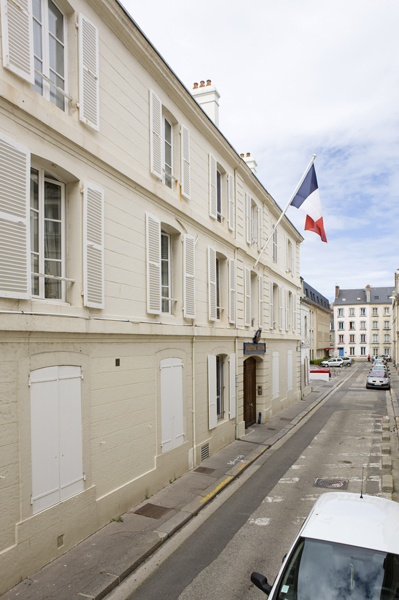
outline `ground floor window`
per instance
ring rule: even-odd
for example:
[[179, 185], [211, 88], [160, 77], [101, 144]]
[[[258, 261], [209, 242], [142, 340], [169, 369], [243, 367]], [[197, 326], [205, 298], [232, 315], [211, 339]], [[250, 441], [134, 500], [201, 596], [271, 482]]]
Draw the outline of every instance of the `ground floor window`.
[[365, 356], [366, 354], [366, 347], [362, 346], [364, 347], [361, 347], [361, 356]]
[[223, 356], [216, 356], [216, 395], [217, 415], [217, 419], [219, 420], [224, 418], [224, 363]]
[[388, 348], [384, 348], [384, 354], [386, 355], [390, 355], [390, 349]]
[[378, 348], [373, 348], [373, 356], [378, 356]]
[[355, 354], [355, 349], [354, 347], [350, 347], [350, 356], [354, 356]]

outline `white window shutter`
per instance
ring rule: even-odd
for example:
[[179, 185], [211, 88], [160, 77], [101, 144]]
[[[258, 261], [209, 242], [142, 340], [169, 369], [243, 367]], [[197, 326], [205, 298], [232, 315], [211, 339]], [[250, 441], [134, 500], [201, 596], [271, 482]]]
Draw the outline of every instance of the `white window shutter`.
[[261, 248], [263, 244], [263, 213], [262, 206], [258, 206], [257, 208], [258, 224], [258, 246]]
[[217, 390], [216, 363], [216, 356], [212, 355], [208, 355], [208, 395], [209, 417], [209, 430], [214, 429], [217, 425], [217, 401], [216, 394]]
[[292, 276], [295, 276], [295, 271], [296, 253], [296, 243], [292, 243], [292, 251], [291, 262], [291, 266]]
[[182, 125], [181, 128], [181, 192], [184, 197], [189, 200], [191, 199], [191, 186], [190, 163], [190, 136], [189, 129]]
[[235, 324], [236, 318], [236, 262], [234, 259], [230, 259], [229, 262], [229, 324]]
[[229, 418], [231, 419], [235, 418], [236, 414], [236, 391], [235, 374], [236, 354], [234, 353], [229, 356], [229, 387], [230, 403]]
[[181, 359], [177, 358], [170, 358], [160, 361], [161, 378], [161, 438], [162, 454], [184, 443], [185, 436], [184, 431], [183, 398], [183, 364]]
[[234, 185], [234, 176], [230, 174], [228, 176], [228, 221], [229, 229], [233, 232], [235, 225], [235, 208]]
[[84, 205], [83, 209], [84, 219], [83, 244], [84, 262], [84, 305], [89, 307], [103, 309], [104, 307], [104, 194], [103, 190], [92, 184], [86, 182], [84, 185]]
[[161, 228], [159, 219], [146, 212], [146, 233], [147, 255], [147, 312], [151, 314], [161, 314]]
[[150, 90], [150, 155], [151, 173], [159, 179], [163, 181], [162, 160], [162, 104], [160, 100], [153, 90]]
[[244, 270], [245, 282], [244, 280], [245, 286], [245, 313], [244, 318], [245, 316], [244, 325], [247, 326], [251, 326], [251, 272], [249, 268], [245, 267]]
[[263, 276], [259, 275], [258, 279], [259, 293], [259, 327], [263, 329]]
[[292, 349], [288, 351], [287, 361], [287, 365], [288, 385], [288, 391], [292, 390], [293, 384], [293, 356]]
[[290, 267], [289, 260], [289, 239], [287, 235], [285, 237], [285, 249], [286, 267], [286, 272], [289, 272]]
[[195, 306], [195, 238], [190, 235], [185, 235], [184, 238], [184, 317], [187, 318], [194, 319], [196, 315]]
[[273, 282], [269, 281], [269, 327], [270, 329], [274, 329], [274, 324], [273, 303]]
[[282, 286], [279, 286], [278, 290], [279, 306], [279, 329], [282, 330], [283, 316], [283, 293]]
[[209, 301], [209, 321], [216, 321], [217, 317], [217, 300], [216, 287], [217, 283], [216, 276], [216, 253], [215, 249], [208, 245], [208, 279]]
[[34, 85], [33, 30], [32, 7], [32, 0], [1, 0], [2, 43], [3, 59], [3, 66], [30, 83]]
[[98, 132], [100, 123], [99, 118], [99, 50], [98, 29], [85, 17], [79, 13], [79, 116], [80, 120]]
[[285, 290], [285, 300], [286, 308], [285, 312], [286, 314], [286, 331], [290, 330], [289, 329], [289, 290]]
[[278, 261], [278, 234], [277, 229], [274, 229], [273, 234], [273, 261], [277, 263]]
[[30, 244], [29, 240], [30, 228], [30, 154], [28, 149], [5, 136], [0, 134], [0, 297], [19, 298], [29, 298], [31, 286], [30, 267]]
[[297, 294], [293, 294], [293, 332], [296, 332], [297, 330]]
[[252, 244], [253, 232], [252, 213], [251, 198], [249, 194], [246, 194], [246, 240], [248, 244]]
[[216, 159], [209, 153], [209, 216], [215, 219], [217, 218], [217, 166]]

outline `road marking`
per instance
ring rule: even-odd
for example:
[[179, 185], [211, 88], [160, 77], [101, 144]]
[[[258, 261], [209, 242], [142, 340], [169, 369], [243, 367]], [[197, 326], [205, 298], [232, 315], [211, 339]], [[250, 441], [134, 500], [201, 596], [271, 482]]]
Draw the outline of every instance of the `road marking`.
[[200, 503], [204, 503], [206, 501], [210, 499], [217, 494], [220, 489], [227, 485], [230, 481], [234, 479], [234, 477], [233, 476], [229, 476], [215, 488], [215, 489], [202, 499], [201, 499]]
[[254, 524], [260, 526], [265, 526], [269, 525], [270, 521], [270, 518], [259, 518], [255, 519], [251, 518], [253, 519], [249, 519], [249, 523], [252, 524]]

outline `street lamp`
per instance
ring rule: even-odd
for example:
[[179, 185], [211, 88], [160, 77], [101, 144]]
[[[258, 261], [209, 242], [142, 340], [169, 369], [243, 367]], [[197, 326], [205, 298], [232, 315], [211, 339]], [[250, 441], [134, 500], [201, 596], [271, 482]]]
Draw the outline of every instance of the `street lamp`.
[[389, 298], [392, 302], [393, 322], [393, 356], [394, 366], [398, 365], [397, 364], [397, 307], [399, 303], [399, 293], [393, 292]]

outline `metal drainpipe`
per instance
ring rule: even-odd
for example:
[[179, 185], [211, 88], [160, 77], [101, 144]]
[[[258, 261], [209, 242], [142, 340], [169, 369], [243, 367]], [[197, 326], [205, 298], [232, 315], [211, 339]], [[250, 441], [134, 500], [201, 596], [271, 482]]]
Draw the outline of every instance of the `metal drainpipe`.
[[197, 466], [196, 461], [196, 416], [195, 401], [196, 397], [195, 390], [195, 325], [193, 324], [192, 349], [192, 417], [193, 439], [193, 465], [194, 469]]

